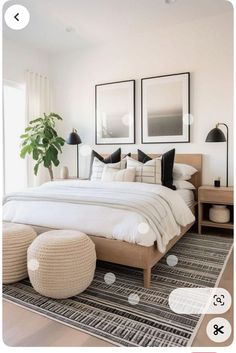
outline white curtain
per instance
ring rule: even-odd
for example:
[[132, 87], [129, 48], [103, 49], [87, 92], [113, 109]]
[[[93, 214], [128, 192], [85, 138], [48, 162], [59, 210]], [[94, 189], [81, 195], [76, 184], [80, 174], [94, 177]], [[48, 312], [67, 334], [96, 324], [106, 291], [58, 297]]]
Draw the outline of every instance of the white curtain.
[[[31, 71], [27, 71], [26, 74], [26, 124], [28, 125], [29, 121], [39, 117], [43, 115], [43, 112], [47, 114], [51, 112], [51, 91], [49, 79], [45, 76]], [[28, 186], [38, 186], [44, 182], [49, 180], [48, 170], [41, 165], [40, 165], [37, 176], [34, 175], [33, 168], [35, 163], [30, 156], [28, 159]]]

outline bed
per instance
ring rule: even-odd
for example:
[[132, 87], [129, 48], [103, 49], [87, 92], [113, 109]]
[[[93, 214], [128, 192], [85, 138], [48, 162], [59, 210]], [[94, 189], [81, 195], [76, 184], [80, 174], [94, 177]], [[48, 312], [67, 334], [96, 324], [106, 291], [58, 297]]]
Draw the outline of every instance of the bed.
[[[186, 210], [186, 217], [179, 212], [172, 199], [181, 204], [180, 196], [175, 196], [175, 192], [164, 187], [150, 184], [128, 183], [113, 183], [108, 186], [95, 184], [89, 181], [75, 183], [67, 181], [67, 185], [55, 182], [41, 188], [37, 188], [36, 192], [18, 193], [13, 196], [7, 196], [4, 207], [4, 220], [13, 222], [30, 224], [34, 227], [38, 234], [47, 230], [65, 228], [85, 230], [95, 244], [97, 256], [99, 260], [120, 264], [143, 269], [144, 281], [144, 287], [148, 288], [151, 284], [151, 269], [191, 227], [194, 223], [194, 217], [190, 218], [190, 212], [186, 205], [181, 207]], [[128, 226], [134, 229], [134, 222], [142, 224], [142, 219], [147, 219], [148, 224], [152, 225], [149, 233], [134, 239], [126, 234], [119, 236], [120, 228], [115, 239], [108, 234], [105, 221], [114, 216], [119, 227], [123, 223], [124, 229]], [[176, 155], [175, 162], [193, 165], [198, 171], [190, 181], [197, 188], [201, 185], [202, 165], [202, 154], [190, 154], [188, 155]], [[165, 236], [160, 236], [159, 229], [155, 228], [156, 223], [161, 223], [160, 214], [169, 212], [166, 226], [158, 225], [163, 231]], [[91, 211], [92, 217], [98, 217], [100, 210], [106, 211], [95, 221], [91, 220], [90, 228], [88, 228], [89, 219], [84, 216]], [[175, 212], [180, 219], [179, 223], [185, 226], [177, 226], [170, 219]], [[74, 223], [79, 220], [79, 216], [87, 220], [86, 222]], [[191, 212], [195, 213], [195, 203], [191, 203]], [[159, 155], [151, 155], [153, 159]], [[169, 238], [167, 232], [173, 234]], [[40, 221], [40, 214], [44, 216]], [[92, 224], [98, 228], [91, 228]], [[44, 218], [49, 220], [44, 223]], [[77, 215], [74, 219], [72, 214]], [[197, 193], [194, 198], [197, 199]], [[172, 211], [168, 210], [172, 207]]]

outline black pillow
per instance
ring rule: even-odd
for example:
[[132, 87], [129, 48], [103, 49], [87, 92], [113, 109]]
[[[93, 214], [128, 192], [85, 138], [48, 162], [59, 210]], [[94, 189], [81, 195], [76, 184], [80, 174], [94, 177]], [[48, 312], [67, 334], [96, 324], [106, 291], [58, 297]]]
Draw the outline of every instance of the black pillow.
[[[173, 184], [173, 171], [175, 155], [175, 149], [172, 149], [162, 155], [162, 185], [163, 185], [173, 190], [176, 190], [176, 188]], [[138, 150], [138, 161], [144, 163], [145, 163], [150, 160], [152, 160], [153, 159], [140, 150]]]
[[143, 163], [147, 163], [145, 162], [152, 160], [152, 158], [145, 154], [145, 153], [138, 149], [138, 161]]
[[131, 157], [131, 153], [126, 154], [123, 158], [124, 158], [128, 156], [129, 157]]
[[167, 152], [162, 155], [162, 185], [163, 185], [173, 190], [176, 190], [176, 188], [173, 184], [173, 171], [175, 155], [175, 149], [173, 149]]
[[117, 163], [121, 161], [121, 147], [114, 152], [112, 154], [105, 158], [95, 151], [93, 149], [92, 152], [91, 156], [90, 171], [89, 178], [90, 178], [92, 173], [92, 169], [93, 161], [95, 157], [99, 159], [101, 161], [106, 164], [111, 163]]
[[96, 152], [97, 151], [92, 150], [92, 157], [91, 155], [92, 163], [95, 156], [97, 158], [101, 161], [106, 164], [111, 163], [116, 163], [120, 162], [121, 158], [121, 147], [114, 152], [112, 154], [105, 158]]

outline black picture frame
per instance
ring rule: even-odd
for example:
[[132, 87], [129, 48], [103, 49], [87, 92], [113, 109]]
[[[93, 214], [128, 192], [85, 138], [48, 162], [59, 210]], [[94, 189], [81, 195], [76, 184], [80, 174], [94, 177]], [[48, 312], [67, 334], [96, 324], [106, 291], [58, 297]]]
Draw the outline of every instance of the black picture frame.
[[[191, 120], [190, 122], [191, 117], [190, 112], [190, 72], [180, 72], [182, 73], [177, 73], [165, 75], [155, 76], [143, 78], [141, 80], [141, 143], [144, 144], [162, 144], [181, 143], [190, 143], [190, 128]], [[163, 137], [163, 141], [158, 141], [158, 137], [154, 142], [154, 138], [152, 141], [147, 141], [147, 140], [144, 135], [144, 118], [145, 120], [144, 113], [144, 83], [146, 80], [161, 79], [169, 77], [178, 77], [181, 76], [186, 76], [187, 92], [185, 97], [186, 103], [186, 110], [185, 114], [189, 115], [188, 116], [188, 122], [186, 125], [185, 129], [187, 133], [187, 138], [180, 141], [176, 139], [170, 139], [165, 141]], [[184, 119], [184, 115], [183, 114], [182, 119], [183, 120]]]
[[[136, 114], [135, 109], [135, 80], [133, 79], [131, 80], [125, 80], [105, 83], [97, 84], [95, 86], [95, 144], [98, 145], [125, 145], [134, 144], [136, 143], [135, 128], [136, 123], [135, 118]], [[123, 83], [130, 83], [131, 87], [132, 96], [132, 100], [131, 105], [132, 105], [131, 112], [132, 110], [132, 115], [130, 119], [131, 123], [131, 127], [129, 128], [129, 132], [132, 135], [128, 137], [127, 140], [120, 138], [111, 138], [113, 137], [107, 138], [107, 142], [106, 140], [105, 142], [106, 138], [101, 138], [99, 135], [99, 129], [98, 125], [100, 124], [99, 117], [98, 107], [99, 103], [98, 91], [100, 87], [108, 86], [112, 86], [113, 89], [115, 84], [116, 85], [125, 84]]]

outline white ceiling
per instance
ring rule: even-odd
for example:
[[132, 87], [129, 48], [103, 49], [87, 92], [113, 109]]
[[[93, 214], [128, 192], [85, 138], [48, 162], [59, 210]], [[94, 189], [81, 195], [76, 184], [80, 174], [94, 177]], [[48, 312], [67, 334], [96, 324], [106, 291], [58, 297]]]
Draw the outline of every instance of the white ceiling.
[[[3, 29], [3, 37], [24, 44], [52, 53], [77, 49], [95, 44], [118, 39], [128, 35], [131, 36], [144, 31], [151, 31], [161, 29], [184, 22], [193, 21], [205, 17], [217, 15], [227, 11], [232, 11], [232, 5], [226, 0], [176, 0], [176, 2], [170, 5], [166, 4], [164, 0], [20, 0], [16, 1], [9, 1], [4, 5], [4, 10], [12, 4], [21, 4], [27, 7], [30, 12], [31, 18], [29, 25], [24, 29], [20, 31], [15, 31], [8, 28], [4, 22]], [[74, 27], [74, 31], [67, 33], [65, 27]]]

